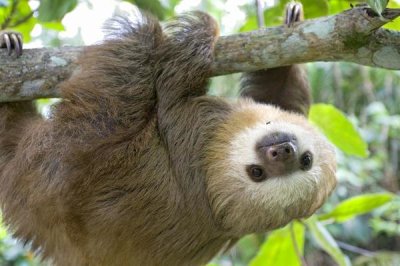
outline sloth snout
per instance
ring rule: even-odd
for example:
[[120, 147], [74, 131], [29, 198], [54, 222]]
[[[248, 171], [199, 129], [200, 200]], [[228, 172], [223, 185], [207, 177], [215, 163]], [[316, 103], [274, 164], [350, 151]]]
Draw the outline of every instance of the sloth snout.
[[258, 145], [258, 152], [260, 159], [264, 162], [263, 165], [269, 177], [278, 176], [283, 176], [289, 173], [299, 169], [298, 156], [299, 158], [298, 152], [299, 153], [298, 143], [297, 139], [295, 135], [284, 132], [274, 132], [269, 134], [262, 138]]
[[292, 161], [296, 159], [297, 157], [297, 147], [293, 142], [289, 141], [290, 142], [286, 142], [269, 146], [266, 149], [266, 158], [268, 162], [279, 162]]

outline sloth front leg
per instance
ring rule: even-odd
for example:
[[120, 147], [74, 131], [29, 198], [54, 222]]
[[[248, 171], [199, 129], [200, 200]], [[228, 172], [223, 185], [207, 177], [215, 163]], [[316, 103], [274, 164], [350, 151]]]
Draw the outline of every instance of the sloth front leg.
[[23, 51], [23, 43], [21, 34], [17, 32], [13, 31], [0, 31], [0, 48], [6, 48], [8, 52], [8, 55], [11, 55], [13, 49], [18, 57], [21, 56]]
[[218, 26], [214, 19], [205, 13], [199, 12], [191, 12], [186, 15], [180, 16], [166, 27], [167, 38], [163, 44], [159, 49], [159, 57], [160, 72], [157, 79], [156, 86], [159, 104], [159, 109], [162, 115], [164, 111], [182, 107], [190, 100], [196, 97], [205, 95], [206, 94], [211, 65], [213, 58], [214, 47], [219, 31]]
[[[285, 110], [307, 115], [311, 103], [310, 86], [305, 68], [300, 65], [289, 65], [291, 66], [286, 66], [244, 73], [241, 82], [241, 96], [253, 98], [257, 102], [275, 105]], [[291, 2], [286, 6], [284, 23], [287, 27], [291, 27], [296, 22], [303, 20], [303, 9], [301, 4], [296, 2]]]

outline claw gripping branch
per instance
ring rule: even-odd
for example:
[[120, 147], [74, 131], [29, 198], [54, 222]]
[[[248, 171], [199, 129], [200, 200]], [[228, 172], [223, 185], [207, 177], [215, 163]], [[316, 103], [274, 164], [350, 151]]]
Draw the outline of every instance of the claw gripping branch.
[[10, 54], [11, 56], [12, 50], [15, 50], [15, 55], [16, 53], [17, 57], [21, 56], [23, 51], [23, 43], [21, 34], [13, 31], [0, 31], [0, 48], [6, 48], [9, 56]]

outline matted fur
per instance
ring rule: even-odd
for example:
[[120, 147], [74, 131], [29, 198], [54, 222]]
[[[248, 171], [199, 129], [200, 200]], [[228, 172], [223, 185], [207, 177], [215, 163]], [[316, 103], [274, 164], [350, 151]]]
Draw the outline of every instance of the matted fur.
[[[0, 103], [0, 199], [4, 220], [16, 237], [28, 243], [46, 259], [57, 265], [199, 265], [207, 262], [231, 241], [251, 232], [265, 231], [284, 225], [292, 219], [310, 215], [322, 202], [334, 186], [334, 154], [328, 143], [299, 116], [249, 100], [244, 103], [227, 102], [220, 98], [205, 96], [215, 40], [218, 30], [214, 21], [206, 14], [195, 12], [179, 18], [162, 30], [159, 22], [145, 14], [135, 23], [121, 17], [108, 24], [112, 33], [104, 43], [87, 49], [80, 59], [81, 70], [62, 85], [62, 102], [56, 105], [50, 119], [44, 120], [37, 115], [32, 103]], [[232, 154], [239, 144], [238, 150], [250, 148], [240, 146], [242, 133], [257, 124], [267, 122], [273, 114], [273, 120], [296, 125], [309, 134], [298, 136], [307, 139], [317, 138], [323, 144], [316, 148], [319, 158], [325, 157], [318, 181], [310, 186], [302, 185], [301, 173], [297, 173], [297, 191], [305, 195], [304, 201], [296, 203], [297, 212], [281, 212], [285, 216], [275, 220], [279, 206], [268, 204], [260, 191], [253, 195], [246, 194], [246, 183], [256, 187], [241, 174], [243, 162]], [[245, 212], [245, 208], [253, 208], [254, 217]], [[283, 195], [277, 201], [284, 201], [288, 198]], [[255, 139], [250, 139], [247, 145], [253, 145]], [[267, 190], [275, 190], [273, 183]]]

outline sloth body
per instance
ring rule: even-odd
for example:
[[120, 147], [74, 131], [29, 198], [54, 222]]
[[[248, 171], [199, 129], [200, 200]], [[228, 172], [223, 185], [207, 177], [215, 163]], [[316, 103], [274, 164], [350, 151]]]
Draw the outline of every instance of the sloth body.
[[[288, 111], [306, 112], [308, 97], [294, 90], [277, 101], [282, 91], [268, 91], [275, 103], [290, 111], [246, 98], [233, 102], [205, 95], [216, 36], [218, 29], [210, 17], [199, 12], [179, 19], [162, 30], [158, 22], [144, 15], [137, 25], [121, 17], [108, 26], [115, 31], [103, 44], [87, 49], [81, 59], [81, 70], [61, 86], [63, 101], [56, 106], [50, 119], [44, 120], [36, 112], [32, 102], [0, 103], [0, 200], [5, 221], [17, 237], [28, 243], [45, 258], [58, 265], [201, 265], [245, 234], [268, 231], [283, 226], [294, 219], [310, 216], [324, 201], [335, 185], [335, 161], [333, 148], [307, 121], [303, 115]], [[261, 92], [267, 89], [261, 84], [268, 75], [249, 74], [242, 94], [258, 99]], [[260, 102], [269, 102], [261, 96]]]

